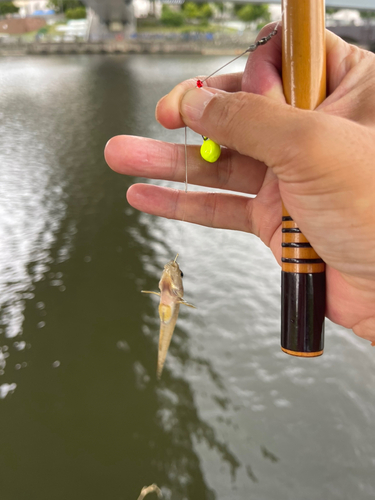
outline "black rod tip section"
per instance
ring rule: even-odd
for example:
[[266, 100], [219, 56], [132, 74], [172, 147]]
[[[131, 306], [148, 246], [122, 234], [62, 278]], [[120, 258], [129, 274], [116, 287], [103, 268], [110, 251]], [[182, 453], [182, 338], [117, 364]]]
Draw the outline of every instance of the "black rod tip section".
[[326, 300], [325, 291], [325, 273], [290, 273], [282, 271], [282, 299], [281, 322], [281, 346], [283, 351], [296, 356], [307, 357], [319, 356], [323, 353], [324, 345], [324, 324]]

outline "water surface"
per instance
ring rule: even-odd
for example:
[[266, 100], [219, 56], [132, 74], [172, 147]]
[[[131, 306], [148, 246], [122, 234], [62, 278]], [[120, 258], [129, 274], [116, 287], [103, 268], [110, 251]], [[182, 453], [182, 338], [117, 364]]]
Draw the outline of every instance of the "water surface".
[[[103, 150], [109, 137], [119, 134], [141, 135], [182, 143], [183, 131], [166, 131], [153, 120], [156, 101], [180, 80], [214, 70], [228, 58], [132, 55], [128, 56], [77, 56], [9, 58], [0, 59], [0, 329], [0, 496], [2, 500], [74, 500], [91, 499], [136, 500], [142, 486], [156, 482], [169, 500], [246, 500], [374, 499], [375, 493], [375, 350], [350, 332], [328, 322], [324, 357], [309, 360], [292, 358], [279, 352], [280, 303], [280, 271], [269, 250], [251, 235], [210, 229], [140, 214], [127, 205], [125, 194], [133, 179], [114, 174], [104, 163]], [[158, 335], [157, 298], [140, 294], [141, 289], [156, 289], [163, 265], [178, 252], [184, 274], [185, 298], [198, 306], [198, 310], [182, 310], [161, 382], [155, 378]], [[238, 61], [232, 69], [240, 71], [245, 61]]]

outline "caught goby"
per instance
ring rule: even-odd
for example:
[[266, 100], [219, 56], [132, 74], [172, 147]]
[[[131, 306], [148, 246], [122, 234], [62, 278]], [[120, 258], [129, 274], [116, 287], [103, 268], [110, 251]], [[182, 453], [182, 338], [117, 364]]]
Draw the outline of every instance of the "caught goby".
[[178, 316], [179, 310], [181, 304], [194, 308], [196, 307], [186, 302], [183, 298], [184, 293], [182, 279], [183, 275], [177, 262], [178, 253], [175, 259], [170, 261], [165, 266], [159, 284], [160, 292], [142, 291], [142, 293], [150, 293], [160, 296], [159, 310], [160, 322], [160, 329], [158, 355], [157, 376], [160, 379], [167, 354]]

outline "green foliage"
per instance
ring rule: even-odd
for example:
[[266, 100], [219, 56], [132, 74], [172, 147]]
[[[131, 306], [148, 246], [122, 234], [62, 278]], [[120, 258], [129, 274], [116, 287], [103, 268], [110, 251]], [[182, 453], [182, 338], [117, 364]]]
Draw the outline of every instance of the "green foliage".
[[374, 18], [375, 16], [375, 11], [371, 10], [365, 10], [363, 11], [359, 11], [360, 13], [361, 18], [365, 19]]
[[183, 4], [183, 10], [185, 15], [187, 19], [195, 19], [199, 17], [199, 5], [193, 2], [187, 2]]
[[[83, 2], [79, 0], [50, 0], [50, 6], [56, 10], [57, 11], [61, 11], [65, 12], [69, 10], [73, 10], [81, 7], [85, 8], [85, 6]], [[83, 16], [86, 17], [86, 15]]]
[[75, 8], [66, 10], [65, 13], [66, 18], [71, 19], [82, 19], [86, 18], [86, 11], [85, 7], [77, 7]]
[[184, 16], [181, 12], [173, 10], [166, 4], [163, 4], [162, 8], [161, 21], [165, 26], [173, 26], [175, 27], [182, 26], [184, 22]]
[[239, 18], [240, 19], [245, 22], [252, 22], [261, 20], [265, 23], [270, 21], [270, 15], [269, 10], [267, 4], [251, 5], [253, 4], [246, 4], [237, 10], [236, 13]]
[[338, 8], [326, 7], [326, 14], [331, 15], [335, 13], [341, 9]]
[[207, 20], [213, 17], [213, 12], [211, 8], [208, 3], [203, 3], [201, 4], [200, 13], [200, 18], [203, 19]]
[[213, 16], [213, 12], [211, 8], [208, 3], [203, 3], [185, 2], [182, 7], [185, 15], [187, 19], [199, 19], [203, 21], [206, 21]]
[[245, 5], [242, 3], [234, 3], [233, 6], [233, 11], [237, 16], [238, 11]]
[[19, 9], [19, 8], [14, 5], [13, 2], [6, 2], [0, 1], [0, 15], [4, 15], [9, 14], [18, 13]]

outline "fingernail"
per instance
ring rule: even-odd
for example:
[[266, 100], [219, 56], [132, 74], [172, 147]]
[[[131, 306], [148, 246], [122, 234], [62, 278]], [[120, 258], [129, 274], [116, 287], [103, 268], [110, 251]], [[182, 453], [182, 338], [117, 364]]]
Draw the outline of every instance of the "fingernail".
[[155, 109], [155, 116], [156, 120], [160, 123], [158, 117], [158, 113], [159, 107], [164, 99], [165, 99], [166, 96], [163, 96], [158, 102]]
[[201, 118], [206, 107], [210, 101], [214, 97], [214, 93], [211, 92], [203, 88], [198, 89], [193, 89], [188, 91], [184, 96], [181, 102], [181, 114], [191, 120], [196, 121]]

